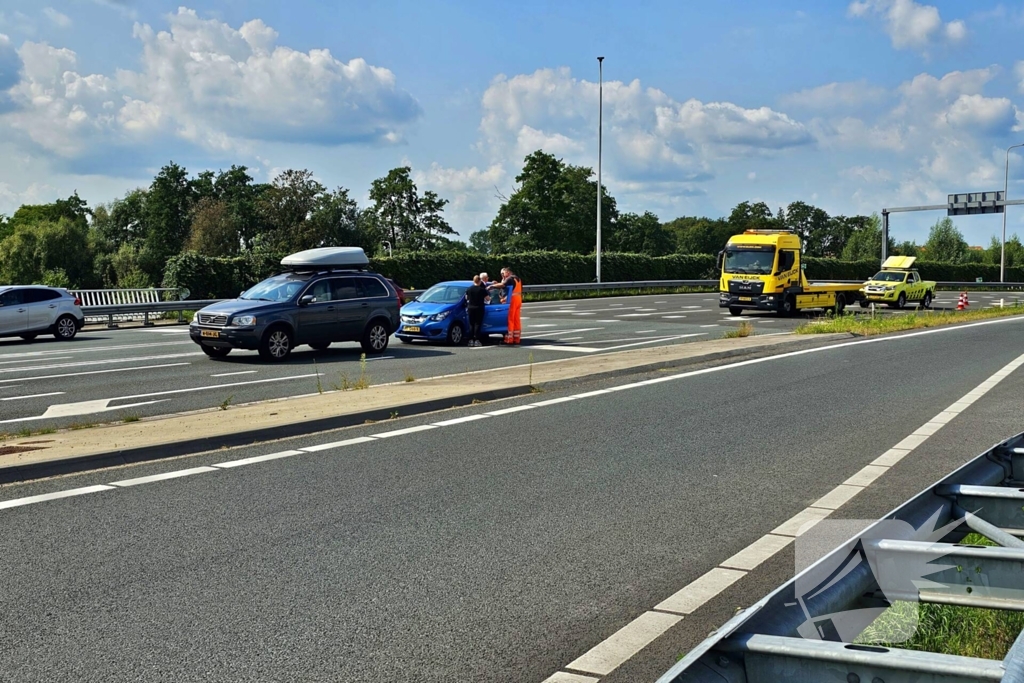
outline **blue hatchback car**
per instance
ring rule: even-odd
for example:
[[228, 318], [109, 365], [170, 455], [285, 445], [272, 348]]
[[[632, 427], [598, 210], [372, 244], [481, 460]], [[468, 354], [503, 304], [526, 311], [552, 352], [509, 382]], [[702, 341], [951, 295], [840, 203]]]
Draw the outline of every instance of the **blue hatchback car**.
[[[467, 311], [464, 297], [466, 291], [473, 283], [469, 280], [442, 282], [431, 287], [414, 301], [403, 306], [401, 310], [401, 324], [395, 335], [401, 342], [408, 343], [415, 340], [442, 341], [451, 345], [462, 345], [468, 341], [469, 328]], [[481, 332], [483, 336], [503, 334], [507, 333], [508, 303], [498, 303], [498, 295], [496, 291], [493, 296], [493, 303], [486, 304], [484, 320]]]

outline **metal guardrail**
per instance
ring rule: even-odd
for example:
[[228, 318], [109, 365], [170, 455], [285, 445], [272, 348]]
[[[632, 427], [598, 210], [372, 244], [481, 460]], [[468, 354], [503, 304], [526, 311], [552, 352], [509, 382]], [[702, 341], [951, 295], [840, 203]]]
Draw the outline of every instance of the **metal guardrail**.
[[183, 318], [184, 311], [197, 310], [220, 301], [220, 299], [207, 300], [170, 301], [149, 303], [133, 303], [129, 304], [81, 306], [87, 322], [106, 319], [108, 328], [118, 328], [115, 317], [121, 320], [128, 318], [141, 319], [144, 326], [150, 326], [154, 324], [150, 319], [151, 314], [161, 314], [169, 312], [178, 312], [178, 324], [186, 322]]
[[[735, 616], [669, 670], [657, 683], [756, 683], [771, 681], [843, 681], [901, 683], [923, 681], [1024, 683], [1024, 633], [1019, 636], [1003, 661], [850, 643], [879, 614], [897, 600], [978, 608], [1024, 611], [1024, 502], [1024, 434], [1020, 434], [990, 449], [900, 507], [806, 569], [754, 605]], [[982, 534], [998, 546], [956, 545], [970, 530]], [[905, 528], [915, 533], [901, 535], [893, 531]]]

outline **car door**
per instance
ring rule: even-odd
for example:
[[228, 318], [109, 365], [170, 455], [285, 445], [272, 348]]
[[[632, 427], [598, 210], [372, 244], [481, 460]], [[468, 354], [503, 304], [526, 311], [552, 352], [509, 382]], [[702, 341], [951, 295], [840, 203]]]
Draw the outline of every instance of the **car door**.
[[23, 302], [23, 290], [17, 289], [11, 289], [0, 293], [0, 335], [13, 335], [26, 332], [28, 328], [28, 308]]
[[300, 297], [313, 296], [312, 301], [304, 305], [300, 305], [297, 312], [296, 339], [295, 344], [305, 344], [329, 341], [332, 339], [338, 316], [336, 304], [333, 297], [332, 279], [321, 279], [309, 285]]
[[43, 288], [31, 288], [23, 290], [23, 301], [28, 310], [28, 329], [34, 332], [47, 330], [54, 324], [59, 313], [59, 304], [60, 294], [54, 290]]
[[369, 316], [380, 314], [386, 315], [393, 332], [397, 326], [398, 319], [396, 313], [398, 309], [396, 298], [382, 281], [376, 278], [367, 276], [360, 276], [356, 278], [360, 294], [366, 304], [360, 330], [364, 329]]
[[492, 290], [490, 301], [485, 306], [485, 311], [483, 325], [483, 334], [494, 334], [507, 332], [509, 303], [500, 303], [497, 290]]
[[364, 297], [356, 277], [348, 276], [333, 279], [332, 286], [337, 308], [337, 321], [334, 330], [333, 341], [354, 341], [361, 338], [370, 306], [369, 301]]

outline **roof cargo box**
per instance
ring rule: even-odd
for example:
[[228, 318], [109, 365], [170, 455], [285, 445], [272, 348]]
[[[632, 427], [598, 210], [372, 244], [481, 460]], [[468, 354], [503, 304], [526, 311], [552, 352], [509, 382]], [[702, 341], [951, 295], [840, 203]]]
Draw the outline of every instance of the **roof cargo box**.
[[365, 268], [370, 262], [361, 247], [325, 247], [306, 250], [282, 258], [281, 265], [286, 268], [293, 270], [321, 270], [344, 269], [356, 269]]

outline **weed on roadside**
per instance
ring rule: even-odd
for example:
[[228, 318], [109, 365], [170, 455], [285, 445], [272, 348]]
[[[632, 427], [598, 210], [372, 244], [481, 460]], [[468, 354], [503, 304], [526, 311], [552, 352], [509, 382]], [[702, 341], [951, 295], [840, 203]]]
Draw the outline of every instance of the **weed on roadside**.
[[475, 398], [471, 401], [472, 406], [473, 405], [482, 404], [486, 403], [486, 401], [481, 399]]
[[226, 411], [230, 405], [234, 395], [230, 395], [218, 406], [221, 411]]
[[21, 438], [28, 437], [32, 435], [32, 430], [28, 428], [22, 428], [16, 432], [16, 437]]
[[123, 417], [121, 422], [128, 423], [137, 422], [141, 420], [140, 416], [134, 414], [130, 414]]
[[1024, 313], [1024, 306], [1007, 306], [1003, 308], [990, 308], [956, 312], [935, 311], [919, 312], [882, 316], [876, 315], [873, 310], [868, 315], [860, 315], [852, 313], [837, 317], [823, 318], [806, 322], [793, 330], [797, 334], [846, 333], [868, 336], [917, 329], [944, 326], [960, 323], [1019, 315]]
[[727, 331], [723, 336], [723, 338], [743, 338], [752, 335], [754, 331], [754, 327], [752, 323], [748, 322], [742, 322], [737, 329]]
[[390, 413], [390, 417], [389, 419], [393, 420], [398, 419], [399, 415], [399, 411], [393, 411]]
[[405, 371], [405, 376], [404, 381], [407, 383], [415, 382], [417, 380], [416, 379], [412, 373], [408, 370]]
[[314, 358], [314, 370], [316, 378], [316, 385], [318, 394], [323, 394], [324, 392], [321, 379], [321, 373], [319, 373], [317, 364]]
[[93, 422], [89, 422], [83, 423], [77, 422], [70, 424], [68, 428], [73, 431], [91, 428], [96, 426], [100, 423]]

